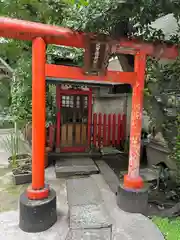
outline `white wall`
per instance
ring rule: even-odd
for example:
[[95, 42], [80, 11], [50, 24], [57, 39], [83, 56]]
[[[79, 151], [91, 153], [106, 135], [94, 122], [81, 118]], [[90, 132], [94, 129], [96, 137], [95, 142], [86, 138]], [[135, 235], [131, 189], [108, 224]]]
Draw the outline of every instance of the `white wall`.
[[125, 100], [122, 96], [122, 98], [95, 98], [94, 102], [93, 111], [97, 113], [100, 112], [107, 113], [105, 114], [116, 113], [122, 113], [124, 112], [125, 104]]
[[123, 71], [118, 59], [117, 58], [117, 57], [113, 59], [110, 59], [108, 67], [108, 70], [115, 71]]

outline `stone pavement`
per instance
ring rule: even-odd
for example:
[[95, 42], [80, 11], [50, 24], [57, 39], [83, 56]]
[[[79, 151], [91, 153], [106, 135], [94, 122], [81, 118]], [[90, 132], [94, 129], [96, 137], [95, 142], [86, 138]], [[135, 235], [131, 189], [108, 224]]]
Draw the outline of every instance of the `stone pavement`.
[[101, 174], [97, 175], [93, 175], [92, 177], [95, 181], [99, 188], [104, 202], [112, 220], [112, 240], [153, 240], [151, 239], [160, 240], [164, 240], [163, 236], [157, 227], [153, 224], [151, 220], [140, 214], [136, 214], [124, 212], [125, 211], [120, 210], [116, 203], [116, 198], [115, 194], [111, 191], [109, 187], [106, 183], [104, 179]]
[[54, 167], [49, 167], [51, 168], [46, 169], [46, 182], [49, 183], [52, 188], [56, 191], [57, 197], [57, 202], [58, 220], [55, 225], [51, 227], [51, 228], [44, 232], [38, 233], [26, 233], [21, 230], [18, 226], [19, 218], [19, 212], [18, 210], [5, 212], [0, 213], [0, 239], [7, 240], [61, 240], [65, 240], [69, 230], [68, 221], [68, 207], [67, 200], [66, 183], [65, 179], [56, 179], [54, 169]]
[[[18, 211], [12, 211], [8, 212], [0, 213], [0, 239], [7, 240], [25, 240], [44, 240], [48, 239], [55, 240], [70, 240], [74, 239], [79, 240], [109, 240], [109, 229], [107, 225], [102, 228], [101, 239], [97, 233], [97, 229], [84, 229], [78, 228], [73, 231], [69, 227], [69, 208], [73, 205], [77, 203], [75, 198], [74, 202], [70, 202], [68, 208], [67, 198], [66, 179], [55, 179], [54, 167], [51, 167], [46, 170], [46, 181], [56, 190], [57, 196], [58, 221], [53, 227], [46, 231], [41, 233], [26, 233], [22, 231], [18, 228]], [[140, 214], [131, 214], [121, 211], [118, 207], [116, 203], [116, 197], [109, 187], [106, 183], [101, 174], [95, 174], [90, 177], [93, 182], [97, 185], [98, 189], [96, 189], [101, 196], [103, 205], [109, 217], [110, 221], [112, 225], [112, 240], [150, 240], [154, 239], [158, 240], [162, 240], [164, 239], [162, 235], [155, 225], [147, 218]], [[98, 204], [99, 198], [96, 197], [97, 192], [93, 193], [91, 187], [86, 190], [87, 195], [90, 200], [88, 203], [88, 205], [91, 201], [91, 205], [96, 200]], [[77, 195], [79, 192], [80, 188], [77, 188]], [[82, 190], [84, 190], [85, 184], [82, 186]], [[86, 184], [90, 180], [85, 180]], [[76, 178], [75, 182], [79, 184]]]
[[[56, 179], [54, 168], [53, 165], [46, 170], [46, 182], [56, 191], [57, 197], [57, 202], [58, 220], [56, 224], [45, 232], [37, 233], [26, 233], [19, 229], [18, 225], [19, 217], [18, 205], [17, 204], [20, 192], [13, 197], [17, 199], [13, 206], [14, 211], [0, 212], [0, 239], [7, 240], [49, 240], [110, 240], [153, 240], [151, 239], [161, 240], [165, 239], [155, 225], [147, 218], [140, 214], [129, 214], [119, 209], [116, 203], [116, 196], [111, 190], [101, 174], [95, 174], [85, 178], [76, 177], [76, 178], [66, 180], [62, 178], [60, 179]], [[4, 166], [8, 166], [7, 160], [9, 155], [0, 144], [0, 165]], [[0, 130], [0, 139], [8, 135], [8, 131]], [[0, 197], [0, 205], [6, 205], [6, 200], [2, 201]], [[67, 197], [67, 188], [69, 188], [69, 192]], [[1, 209], [9, 209], [5, 207]]]
[[[113, 192], [116, 194], [118, 187], [120, 183], [120, 178], [121, 180], [126, 173], [127, 175], [127, 171], [121, 171], [118, 178], [114, 172], [105, 161], [101, 160], [97, 160], [96, 163], [103, 177]], [[153, 169], [147, 168], [142, 168], [144, 169], [140, 169], [140, 175], [144, 180], [146, 182], [150, 182], [154, 180], [156, 180], [157, 181], [159, 174], [157, 170], [152, 168]]]
[[69, 177], [77, 175], [87, 175], [99, 173], [99, 170], [93, 160], [89, 157], [75, 157], [67, 158], [66, 156], [66, 158], [59, 160], [56, 161], [55, 170], [57, 179], [58, 178]]
[[120, 183], [120, 181], [117, 176], [116, 176], [114, 172], [105, 161], [101, 160], [97, 160], [96, 163], [104, 179], [109, 186], [111, 190], [114, 194], [116, 194], [118, 187]]
[[[70, 231], [68, 235], [68, 240], [84, 239], [88, 239], [88, 235], [92, 240], [98, 239], [107, 240], [111, 240], [112, 230], [112, 225], [111, 220], [107, 211], [99, 189], [96, 183], [92, 177], [82, 177], [80, 178], [73, 178], [67, 180], [67, 191], [69, 210], [69, 225]], [[81, 238], [78, 237], [81, 236]]]

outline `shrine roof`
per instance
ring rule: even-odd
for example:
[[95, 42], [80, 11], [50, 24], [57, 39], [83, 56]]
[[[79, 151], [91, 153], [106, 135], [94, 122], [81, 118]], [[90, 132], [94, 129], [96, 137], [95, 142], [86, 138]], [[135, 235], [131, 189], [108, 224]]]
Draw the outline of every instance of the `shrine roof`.
[[84, 85], [98, 87], [106, 86], [108, 87], [113, 86], [111, 87], [121, 85], [120, 83], [106, 82], [100, 81], [86, 80], [70, 79], [60, 78], [46, 77], [46, 82], [50, 84], [72, 84], [74, 83], [78, 85]]

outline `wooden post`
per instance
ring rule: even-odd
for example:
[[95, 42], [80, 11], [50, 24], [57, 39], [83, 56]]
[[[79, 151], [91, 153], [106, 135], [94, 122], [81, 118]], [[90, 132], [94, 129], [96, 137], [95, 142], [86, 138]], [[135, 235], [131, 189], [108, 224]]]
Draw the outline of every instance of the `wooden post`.
[[116, 136], [116, 114], [113, 114], [112, 127], [112, 145], [115, 146]]
[[102, 115], [100, 112], [98, 115], [98, 147], [101, 148], [101, 138], [102, 130], [101, 132], [102, 128]]
[[96, 144], [97, 138], [97, 113], [94, 113], [93, 116], [93, 143], [96, 148], [97, 142]]
[[91, 148], [91, 144], [92, 128], [92, 89], [90, 89], [89, 92], [90, 94], [88, 96], [88, 147]]
[[60, 85], [56, 85], [56, 104], [57, 108], [56, 121], [57, 121], [56, 124], [56, 152], [60, 152], [60, 143], [61, 137], [60, 139], [61, 131], [61, 90], [60, 92], [61, 88]]
[[105, 147], [107, 144], [107, 138], [106, 137], [107, 133], [106, 130], [107, 132], [106, 123], [107, 125], [106, 120], [106, 114], [104, 114], [103, 119], [103, 146]]
[[45, 186], [45, 179], [44, 174], [45, 176], [44, 168], [45, 170], [45, 113], [46, 115], [45, 108], [45, 99], [46, 93], [45, 95], [46, 90], [45, 85], [45, 74], [46, 52], [46, 44], [42, 38], [35, 38], [32, 43], [32, 186], [27, 189], [27, 195], [29, 199], [43, 199], [48, 197], [49, 190], [47, 186]]
[[112, 128], [111, 123], [111, 114], [109, 114], [108, 117], [108, 144], [107, 142], [108, 146], [110, 146], [111, 140], [111, 126]]
[[127, 188], [133, 189], [142, 188], [143, 186], [143, 181], [141, 177], [139, 175], [140, 159], [141, 137], [142, 122], [143, 104], [143, 97], [145, 72], [146, 64], [146, 56], [145, 54], [140, 52], [136, 54], [135, 59], [135, 71], [137, 75], [136, 83], [135, 83], [133, 87], [132, 104], [131, 120], [130, 135], [130, 146], [129, 159], [128, 174], [124, 176], [124, 187]]
[[120, 145], [121, 141], [121, 130], [122, 132], [121, 124], [122, 126], [121, 121], [121, 114], [118, 114], [118, 128], [117, 133], [118, 131], [117, 136], [117, 141], [118, 147]]
[[50, 125], [49, 128], [49, 141], [48, 148], [49, 146], [52, 150], [54, 143], [54, 138], [55, 126], [54, 125]]

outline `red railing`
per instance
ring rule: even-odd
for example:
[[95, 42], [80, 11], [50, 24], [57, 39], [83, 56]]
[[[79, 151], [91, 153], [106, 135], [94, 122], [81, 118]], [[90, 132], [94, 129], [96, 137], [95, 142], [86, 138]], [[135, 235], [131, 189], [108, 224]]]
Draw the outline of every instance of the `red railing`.
[[56, 129], [56, 126], [54, 125], [49, 125], [48, 130], [48, 137], [47, 135], [48, 142], [48, 146], [53, 149], [54, 147], [55, 141], [56, 131], [55, 133]]
[[110, 114], [94, 113], [93, 116], [92, 136], [92, 142], [94, 146], [99, 148], [103, 146], [120, 146], [121, 142], [126, 139], [125, 138], [126, 128], [126, 118], [125, 114]]
[[[124, 114], [110, 114], [94, 113], [92, 117], [91, 138], [91, 142], [95, 147], [99, 148], [103, 146], [112, 146], [117, 147], [115, 146], [120, 146], [123, 140], [124, 141], [125, 140], [126, 128], [126, 115]], [[50, 125], [48, 128], [48, 146], [52, 148], [54, 148], [56, 140], [56, 133], [57, 133], [55, 125]]]

